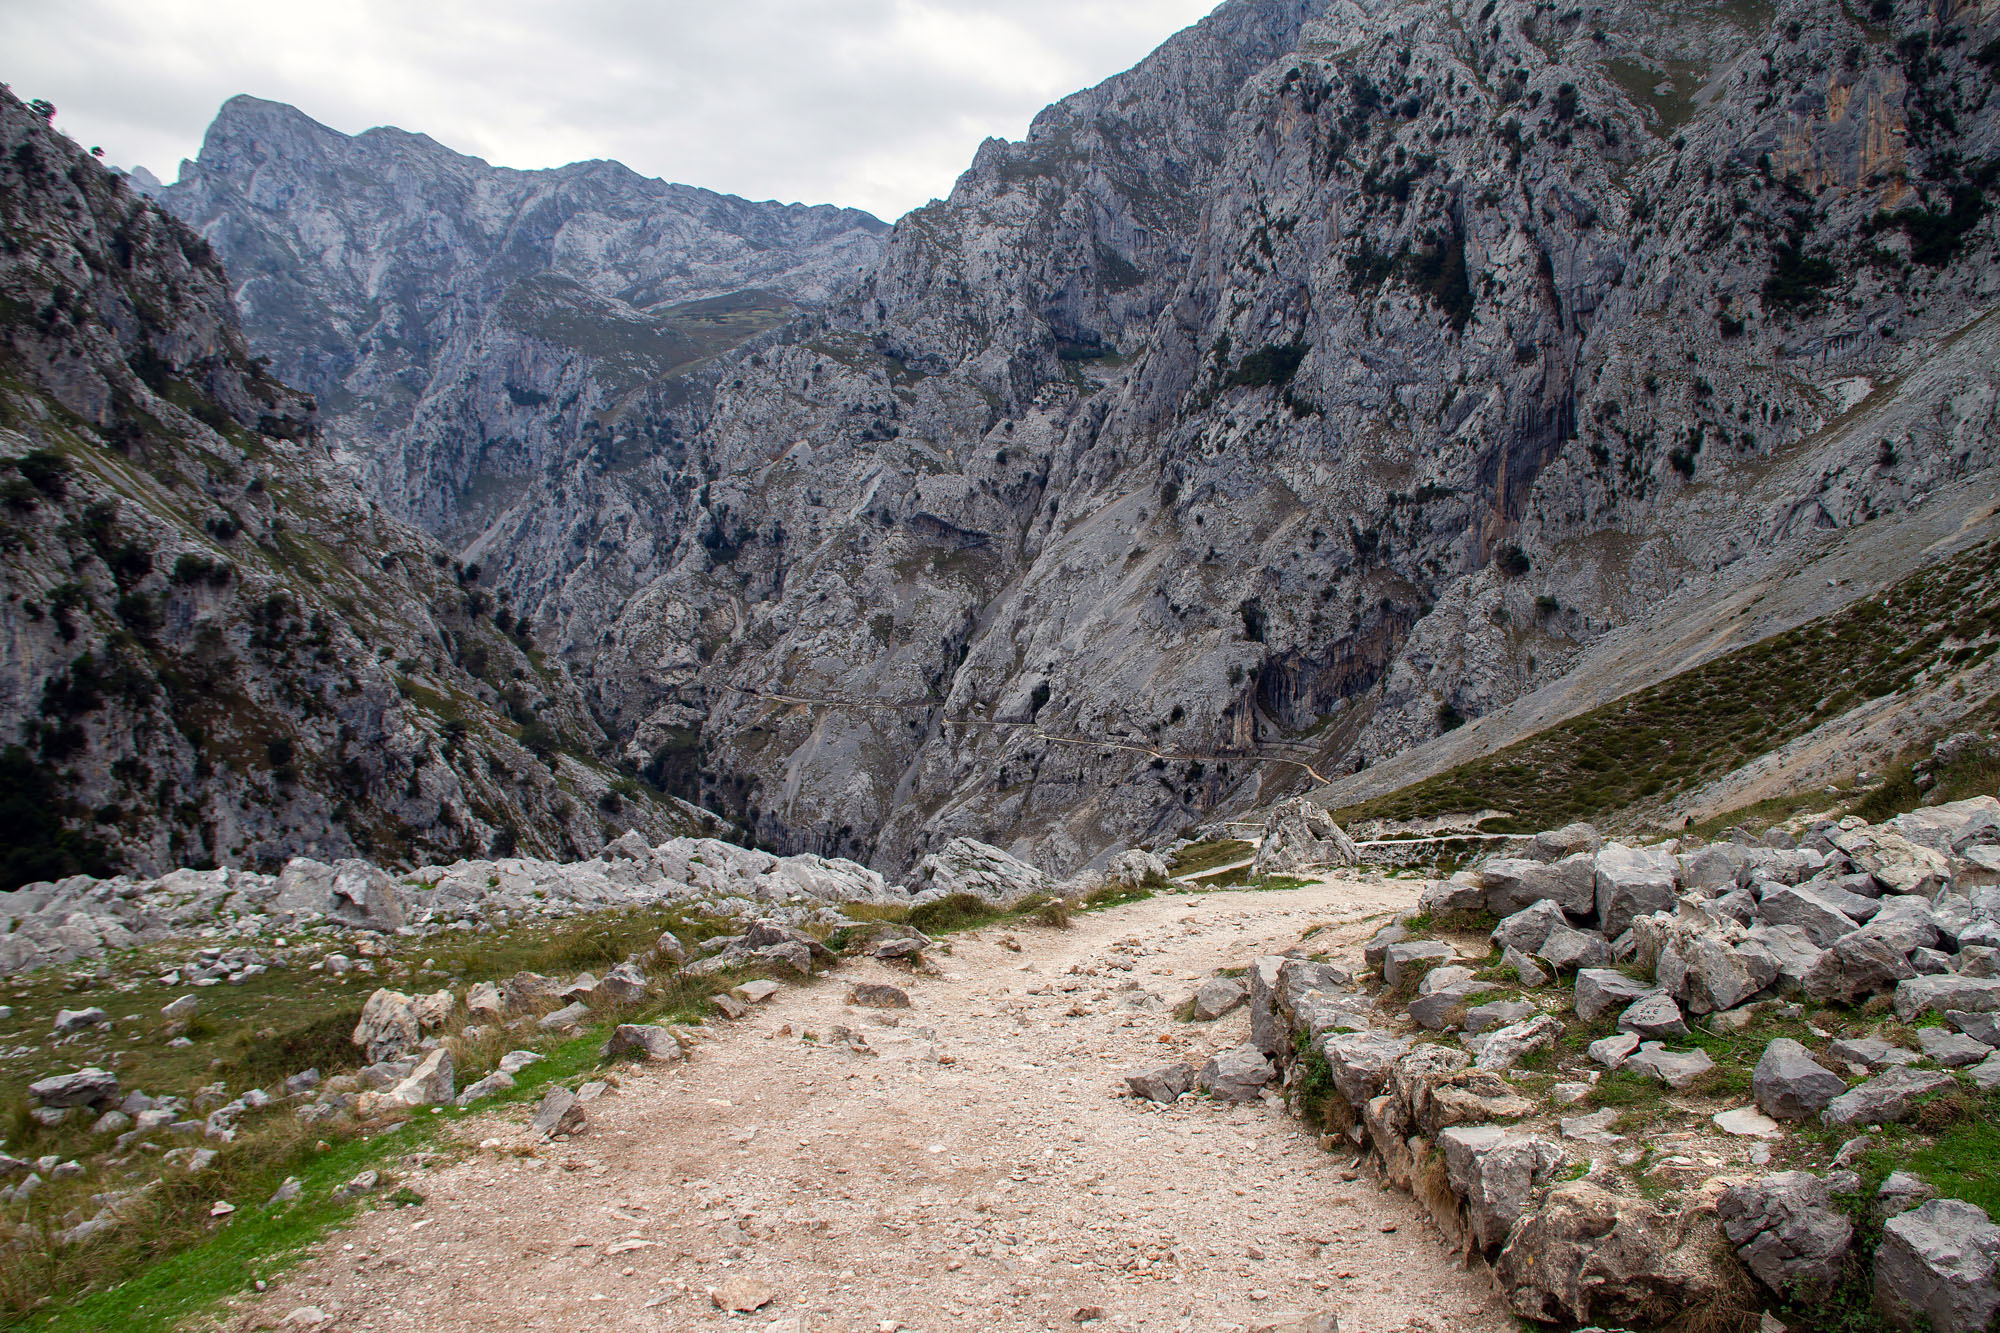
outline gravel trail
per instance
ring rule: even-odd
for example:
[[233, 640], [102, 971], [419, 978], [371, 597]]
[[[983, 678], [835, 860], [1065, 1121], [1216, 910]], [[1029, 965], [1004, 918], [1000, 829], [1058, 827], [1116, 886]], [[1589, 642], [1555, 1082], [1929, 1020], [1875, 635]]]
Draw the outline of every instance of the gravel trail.
[[[1242, 1009], [1213, 1024], [1177, 1024], [1170, 1011], [1212, 972], [1294, 944], [1309, 925], [1329, 924], [1312, 945], [1357, 956], [1369, 919], [1409, 903], [1414, 884], [1340, 879], [1286, 892], [1171, 895], [1079, 918], [1072, 929], [1003, 931], [993, 928], [954, 938], [936, 976], [913, 976], [869, 959], [781, 993], [676, 1068], [621, 1070], [619, 1089], [590, 1105], [590, 1129], [570, 1142], [533, 1146], [522, 1110], [463, 1122], [465, 1136], [503, 1144], [420, 1175], [424, 1206], [367, 1213], [230, 1322], [236, 1328], [276, 1327], [302, 1305], [322, 1309], [338, 1330], [630, 1330], [776, 1327], [777, 1333], [902, 1330], [1252, 1330], [1331, 1310], [1349, 1333], [1420, 1329], [1500, 1333], [1514, 1327], [1483, 1280], [1464, 1270], [1405, 1196], [1379, 1188], [1275, 1105], [1226, 1106], [1195, 1099], [1164, 1109], [1123, 1096], [1122, 1073], [1144, 1064], [1201, 1059], [1247, 1035]], [[914, 1008], [887, 1012], [847, 1006], [848, 989], [858, 981], [886, 981], [909, 990]], [[709, 1292], [764, 1286], [776, 1296], [755, 1314], [724, 1313]], [[832, 1035], [837, 1024], [860, 1034], [871, 1055]]]

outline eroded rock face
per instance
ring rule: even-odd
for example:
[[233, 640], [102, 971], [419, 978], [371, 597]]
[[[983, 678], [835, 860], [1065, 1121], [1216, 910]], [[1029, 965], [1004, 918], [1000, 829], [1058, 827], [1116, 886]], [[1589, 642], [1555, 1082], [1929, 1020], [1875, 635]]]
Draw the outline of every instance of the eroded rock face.
[[1280, 805], [1274, 812], [1258, 853], [1252, 872], [1259, 875], [1290, 875], [1313, 870], [1353, 866], [1359, 858], [1355, 844], [1322, 808], [1300, 797]]

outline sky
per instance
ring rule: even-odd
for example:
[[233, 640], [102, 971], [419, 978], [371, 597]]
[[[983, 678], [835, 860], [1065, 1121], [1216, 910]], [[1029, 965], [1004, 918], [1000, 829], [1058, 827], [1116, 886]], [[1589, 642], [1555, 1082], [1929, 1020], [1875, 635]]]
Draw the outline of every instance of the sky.
[[529, 168], [611, 157], [644, 174], [748, 197], [863, 207], [888, 220], [947, 192], [986, 136], [1019, 139], [1042, 106], [1131, 66], [1172, 33], [1206, 15], [1215, 0], [549, 0], [336, 0], [0, 0], [0, 78], [22, 99], [46, 98], [58, 107], [56, 126], [118, 166], [144, 165], [171, 182], [224, 99], [241, 92], [288, 103], [343, 133], [392, 124], [503, 166]]

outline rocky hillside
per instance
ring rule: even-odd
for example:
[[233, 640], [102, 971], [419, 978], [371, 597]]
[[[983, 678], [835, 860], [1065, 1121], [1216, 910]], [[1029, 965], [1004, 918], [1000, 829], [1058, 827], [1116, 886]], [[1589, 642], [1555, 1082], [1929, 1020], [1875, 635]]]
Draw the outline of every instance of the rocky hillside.
[[1514, 0], [1232, 0], [1131, 71], [1048, 109], [1021, 144], [989, 142], [948, 199], [905, 217], [854, 297], [764, 333], [728, 359], [627, 399], [609, 443], [530, 480], [465, 551], [576, 669], [628, 759], [784, 848], [853, 856], [895, 873], [952, 835], [981, 836], [1060, 869], [1278, 797], [1307, 776], [1362, 768], [1561, 678], [1589, 644], [1697, 580], [1719, 587], [1822, 533], [1893, 517], [1995, 466], [1993, 186], [2000, 161], [1994, 14], [1962, 3], [1617, 3], [1566, 12]]
[[848, 285], [878, 256], [885, 224], [857, 210], [762, 203], [642, 178], [615, 162], [585, 162], [550, 171], [504, 170], [392, 127], [347, 137], [284, 105], [240, 96], [224, 105], [198, 154], [156, 197], [211, 242], [229, 270], [253, 350], [271, 356], [273, 373], [319, 398], [330, 441], [354, 455], [391, 511], [434, 530], [476, 531], [478, 516], [534, 474], [619, 442], [602, 427], [636, 388], [709, 358], [780, 320], [795, 302], [818, 302]]
[[292, 854], [369, 855], [388, 864], [512, 849], [578, 856], [626, 828], [666, 834], [695, 819], [594, 758], [604, 739], [573, 682], [516, 632], [517, 618], [431, 540], [382, 513], [322, 444], [310, 400], [276, 380], [240, 335], [224, 272], [207, 243], [103, 169], [10, 94], [0, 93], [0, 551], [7, 577], [0, 613], [0, 888], [82, 872], [156, 872], [189, 865], [275, 866]]

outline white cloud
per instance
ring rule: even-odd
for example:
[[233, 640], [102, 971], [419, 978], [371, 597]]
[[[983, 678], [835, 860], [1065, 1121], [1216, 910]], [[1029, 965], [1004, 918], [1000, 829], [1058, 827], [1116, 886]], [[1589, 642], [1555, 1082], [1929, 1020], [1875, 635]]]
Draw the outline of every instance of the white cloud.
[[556, 7], [539, 0], [352, 0], [316, 6], [243, 0], [0, 0], [1, 74], [23, 98], [46, 97], [59, 107], [58, 126], [118, 164], [145, 164], [170, 180], [223, 100], [239, 92], [288, 102], [345, 133], [390, 123], [508, 167], [547, 167], [590, 157], [614, 158], [645, 174], [759, 198], [852, 204], [891, 218], [946, 191], [986, 135], [1018, 138], [1043, 105], [1132, 65], [1167, 36], [1204, 15], [1213, 0], [730, 0], [578, 0]]

